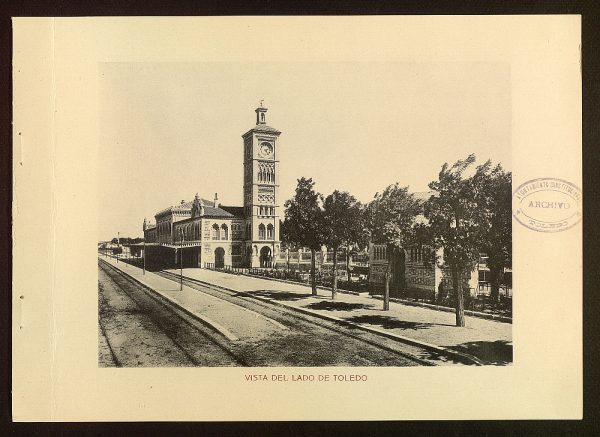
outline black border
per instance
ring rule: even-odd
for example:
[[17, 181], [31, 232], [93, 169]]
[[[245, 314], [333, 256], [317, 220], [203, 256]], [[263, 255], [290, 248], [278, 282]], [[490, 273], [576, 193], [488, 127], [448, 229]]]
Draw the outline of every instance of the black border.
[[[600, 119], [598, 109], [600, 105], [600, 51], [599, 22], [600, 2], [593, 0], [586, 1], [552, 0], [543, 1], [521, 0], [389, 1], [378, 0], [300, 1], [248, 0], [244, 1], [186, 0], [99, 0], [91, 2], [72, 0], [8, 0], [0, 4], [0, 128], [2, 132], [0, 146], [0, 259], [2, 267], [0, 271], [0, 370], [2, 393], [0, 419], [11, 435], [101, 435], [117, 433], [149, 435], [166, 433], [227, 436], [240, 435], [246, 436], [283, 435], [299, 436], [340, 434], [373, 435], [399, 434], [454, 435], [600, 435], [598, 356], [599, 345], [598, 326], [600, 315], [597, 278], [600, 270], [597, 242], [599, 238], [596, 222], [599, 210], [597, 202], [600, 189]], [[368, 422], [178, 422], [156, 423], [11, 423], [11, 295], [12, 271], [11, 207], [12, 197], [12, 88], [11, 75], [12, 43], [11, 16], [108, 16], [129, 15], [133, 16], [238, 15], [386, 15], [391, 14], [407, 15], [460, 14], [470, 15], [509, 14], [582, 14], [583, 127], [584, 257], [584, 421], [456, 421], [420, 422], [410, 421]], [[457, 395], [457, 407], [462, 396], [469, 396], [467, 389]], [[328, 408], [325, 398], [316, 408]]]

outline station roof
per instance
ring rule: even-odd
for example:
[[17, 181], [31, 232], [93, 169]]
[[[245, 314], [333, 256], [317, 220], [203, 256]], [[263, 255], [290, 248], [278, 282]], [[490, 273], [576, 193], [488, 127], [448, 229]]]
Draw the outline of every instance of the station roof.
[[221, 207], [216, 207], [204, 205], [204, 213], [201, 217], [221, 217], [234, 218], [234, 214], [231, 213]]
[[[182, 201], [182, 203], [168, 207], [156, 213], [155, 216], [163, 215], [163, 214], [174, 211], [191, 211], [193, 203], [193, 200], [188, 202]], [[205, 199], [200, 200], [206, 205], [214, 205], [214, 201]]]
[[229, 213], [238, 218], [244, 218], [244, 208], [239, 206], [228, 206], [220, 205], [220, 209], [221, 209]]
[[[211, 201], [201, 198], [203, 211], [202, 217], [227, 218], [244, 218], [244, 208], [237, 206], [226, 206], [217, 204], [215, 207], [215, 201]], [[162, 210], [155, 215], [157, 216], [163, 215], [166, 213], [177, 211], [182, 211], [191, 213], [193, 201], [182, 203], [179, 205], [169, 207]], [[155, 225], [151, 226], [155, 228]], [[150, 228], [150, 224], [148, 228]]]

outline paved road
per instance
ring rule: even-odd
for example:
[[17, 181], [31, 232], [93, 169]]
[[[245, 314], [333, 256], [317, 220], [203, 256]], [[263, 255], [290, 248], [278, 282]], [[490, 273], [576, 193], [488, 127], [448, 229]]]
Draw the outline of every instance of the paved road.
[[373, 339], [370, 335], [324, 321], [248, 300], [241, 297], [220, 295], [214, 290], [196, 290], [208, 312], [227, 312], [227, 331], [235, 334], [232, 340], [205, 326], [195, 318], [159, 298], [105, 264], [99, 262], [99, 362], [101, 366], [144, 366], [148, 367], [199, 366], [413, 366], [424, 363], [410, 357], [417, 355], [411, 346], [399, 345], [384, 339]]

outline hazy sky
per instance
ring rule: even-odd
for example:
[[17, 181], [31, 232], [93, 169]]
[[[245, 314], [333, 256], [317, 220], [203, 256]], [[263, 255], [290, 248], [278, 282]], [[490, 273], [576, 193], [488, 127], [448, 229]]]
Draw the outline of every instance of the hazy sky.
[[120, 230], [121, 236], [141, 236], [143, 217], [153, 220], [155, 212], [183, 200], [190, 201], [197, 191], [202, 197], [210, 199], [218, 192], [220, 201], [227, 205], [242, 205], [243, 152], [241, 135], [255, 125], [255, 109], [262, 98], [268, 108], [267, 123], [283, 132], [279, 140], [281, 203], [293, 195], [297, 179], [302, 176], [314, 178], [317, 191], [328, 194], [335, 189], [348, 190], [363, 202], [369, 201], [376, 192], [397, 181], [415, 191], [425, 191], [430, 181], [436, 179], [441, 165], [475, 153], [481, 163], [489, 158], [511, 169], [511, 102], [509, 65], [488, 63], [430, 63], [424, 64], [355, 62], [344, 63], [104, 63], [99, 65], [100, 138], [99, 163], [100, 174], [99, 193], [100, 204], [99, 239], [110, 239]]

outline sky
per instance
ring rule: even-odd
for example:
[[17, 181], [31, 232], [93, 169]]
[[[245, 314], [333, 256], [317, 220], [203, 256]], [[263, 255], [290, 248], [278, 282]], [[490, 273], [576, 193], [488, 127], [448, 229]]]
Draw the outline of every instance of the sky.
[[111, 239], [119, 232], [121, 236], [141, 236], [144, 216], [153, 222], [155, 213], [182, 200], [191, 201], [196, 193], [211, 200], [216, 192], [224, 205], [242, 205], [243, 152], [241, 135], [255, 125], [255, 109], [262, 99], [267, 109], [267, 123], [281, 131], [278, 146], [281, 205], [294, 194], [297, 178], [312, 177], [317, 191], [327, 195], [336, 189], [350, 191], [359, 201], [368, 202], [388, 185], [397, 182], [413, 191], [425, 191], [445, 162], [452, 163], [475, 152], [478, 164], [490, 159], [511, 170], [511, 90], [509, 65], [500, 63], [405, 63], [387, 62], [317, 63], [216, 63], [100, 63], [99, 68], [99, 105], [100, 149], [98, 155], [100, 180], [99, 187], [99, 240]]

